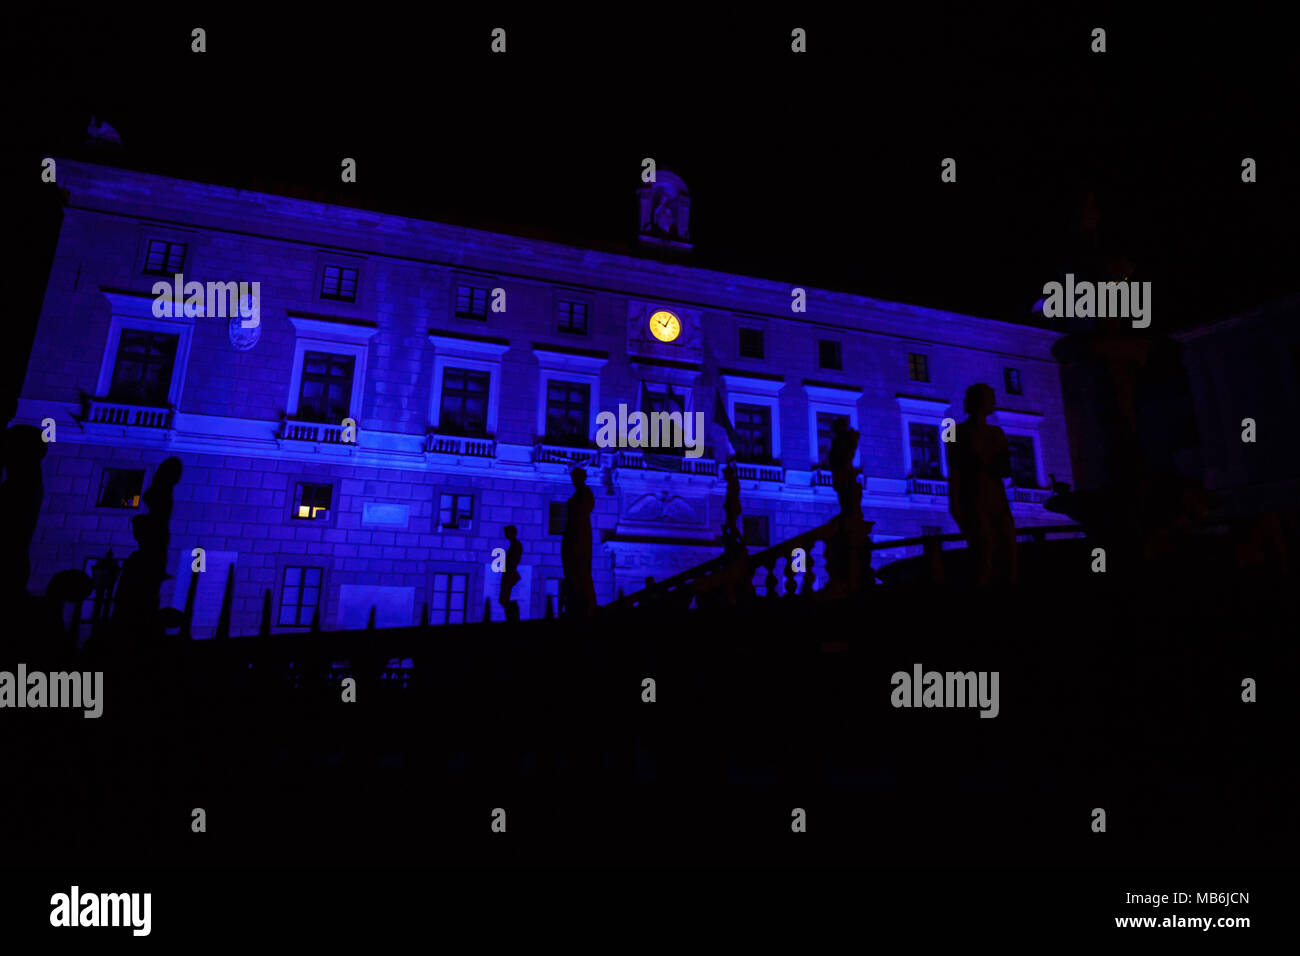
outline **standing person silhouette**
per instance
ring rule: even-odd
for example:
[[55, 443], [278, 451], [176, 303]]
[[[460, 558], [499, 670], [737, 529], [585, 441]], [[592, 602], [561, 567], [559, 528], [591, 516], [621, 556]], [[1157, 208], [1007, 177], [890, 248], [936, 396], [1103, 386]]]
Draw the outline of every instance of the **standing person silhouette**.
[[513, 525], [507, 525], [503, 531], [510, 544], [506, 550], [504, 571], [501, 578], [499, 594], [499, 602], [504, 612], [507, 621], [518, 621], [520, 613], [518, 601], [512, 599], [512, 590], [522, 577], [517, 571], [522, 555], [522, 545], [517, 536], [517, 528]]
[[1006, 564], [1008, 584], [1018, 580], [1018, 558], [1014, 525], [1002, 479], [1011, 475], [1009, 446], [1003, 430], [986, 422], [995, 409], [995, 393], [989, 385], [979, 382], [966, 389], [964, 403], [967, 419], [958, 424], [949, 471], [949, 510], [967, 540], [976, 562], [976, 582], [982, 586], [992, 582], [996, 565]]
[[586, 471], [576, 467], [570, 474], [575, 489], [566, 506], [566, 522], [561, 543], [561, 557], [564, 576], [564, 616], [577, 617], [593, 617], [596, 609], [595, 591], [591, 568], [592, 554], [592, 536], [590, 517], [594, 510], [594, 495], [586, 485]]

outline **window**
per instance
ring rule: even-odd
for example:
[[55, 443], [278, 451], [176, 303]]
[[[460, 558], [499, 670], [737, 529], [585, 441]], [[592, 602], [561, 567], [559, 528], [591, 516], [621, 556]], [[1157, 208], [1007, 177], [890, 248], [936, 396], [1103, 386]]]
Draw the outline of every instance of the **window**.
[[736, 449], [737, 457], [742, 461], [754, 463], [765, 463], [771, 461], [771, 412], [768, 406], [743, 404], [737, 403], [735, 407], [735, 419], [734, 426], [739, 445]]
[[463, 285], [459, 285], [457, 290], [455, 316], [463, 318], [486, 319], [487, 311], [488, 289]]
[[320, 603], [322, 574], [322, 569], [318, 567], [289, 566], [284, 569], [284, 580], [281, 592], [277, 622], [281, 626], [310, 626]]
[[940, 431], [938, 425], [910, 422], [909, 427], [909, 437], [913, 478], [939, 479], [943, 477], [940, 455]]
[[468, 597], [468, 575], [464, 573], [438, 572], [433, 575], [431, 610], [431, 624], [460, 624], [465, 623]]
[[762, 330], [745, 328], [740, 328], [738, 352], [741, 358], [764, 359], [764, 334]]
[[295, 482], [292, 518], [296, 520], [328, 520], [331, 505], [332, 486], [327, 484]]
[[545, 436], [547, 440], [571, 444], [585, 444], [588, 430], [589, 408], [589, 385], [550, 379], [547, 383], [546, 426]]
[[563, 500], [549, 502], [548, 508], [548, 528], [547, 533], [551, 535], [562, 535], [567, 521], [567, 502]]
[[842, 370], [842, 362], [841, 343], [833, 340], [818, 340], [818, 359], [820, 368], [831, 370]]
[[148, 274], [173, 276], [182, 271], [186, 248], [185, 243], [151, 239], [148, 243], [144, 272]]
[[1007, 435], [1011, 466], [1012, 477], [1016, 486], [1022, 488], [1034, 488], [1038, 486], [1036, 459], [1033, 437], [1024, 435]]
[[817, 432], [817, 463], [823, 465], [828, 464], [828, 456], [831, 443], [834, 435], [833, 428], [834, 422], [838, 419], [850, 425], [850, 417], [846, 414], [839, 414], [824, 412], [816, 412]]
[[[95, 589], [98, 585], [94, 578], [97, 567], [105, 576], [105, 584], [111, 578], [115, 585], [107, 588], [103, 600], [103, 615], [106, 620], [111, 620], [116, 581], [120, 576], [123, 565], [123, 558], [114, 558], [109, 562], [109, 554], [86, 558], [83, 563], [83, 571], [91, 580], [92, 589], [82, 605], [81, 620], [85, 628], [93, 621], [95, 604]], [[116, 569], [116, 576], [112, 576], [111, 567]], [[99, 566], [104, 561], [103, 567]]]
[[1023, 393], [1019, 368], [1004, 368], [1004, 382], [1005, 390], [1008, 395], [1022, 395]]
[[451, 434], [480, 437], [487, 435], [487, 420], [490, 377], [490, 372], [447, 367], [443, 372], [441, 405], [438, 427], [440, 431]]
[[320, 297], [326, 299], [350, 302], [355, 301], [359, 269], [326, 264], [323, 270]]
[[928, 366], [928, 360], [927, 356], [917, 353], [908, 353], [908, 368], [909, 380], [917, 382], [929, 382], [930, 378]]
[[588, 332], [587, 317], [587, 305], [583, 302], [563, 300], [558, 300], [556, 306], [558, 331], [574, 334], [584, 335]]
[[355, 357], [308, 351], [304, 355], [304, 360], [298, 405], [297, 417], [302, 420], [337, 424], [349, 416]]
[[742, 532], [745, 545], [766, 546], [770, 544], [770, 518], [766, 515], [744, 515], [742, 519]]
[[144, 478], [144, 470], [105, 468], [102, 473], [99, 492], [97, 498], [97, 507], [132, 509], [138, 508], [143, 488]]
[[178, 335], [123, 328], [120, 334], [108, 395], [109, 401], [152, 407], [164, 407], [168, 405], [168, 398], [178, 341]]
[[469, 494], [443, 493], [439, 495], [439, 530], [471, 530], [473, 526], [473, 496]]

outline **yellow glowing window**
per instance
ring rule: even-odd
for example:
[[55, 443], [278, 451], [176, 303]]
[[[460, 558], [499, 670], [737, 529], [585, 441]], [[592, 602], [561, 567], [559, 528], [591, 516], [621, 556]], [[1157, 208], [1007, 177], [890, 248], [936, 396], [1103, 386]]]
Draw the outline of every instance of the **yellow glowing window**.
[[294, 506], [293, 517], [297, 520], [323, 520], [328, 518], [331, 500], [332, 486], [325, 484], [298, 482], [295, 486]]

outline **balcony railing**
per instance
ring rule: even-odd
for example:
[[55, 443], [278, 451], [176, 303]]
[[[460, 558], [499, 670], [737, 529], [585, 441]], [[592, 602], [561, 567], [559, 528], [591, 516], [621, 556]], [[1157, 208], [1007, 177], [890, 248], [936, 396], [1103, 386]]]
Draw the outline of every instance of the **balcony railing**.
[[[679, 471], [685, 474], [711, 476], [718, 476], [718, 463], [710, 457], [689, 458], [683, 455], [671, 455], [663, 454], [656, 456], [655, 461], [659, 463], [660, 467], [647, 460], [646, 453], [638, 450], [621, 449], [614, 454], [614, 467], [638, 470]], [[673, 465], [671, 469], [665, 467], [664, 462]]]
[[550, 463], [567, 465], [571, 467], [587, 467], [594, 468], [599, 466], [599, 450], [550, 444], [539, 442], [534, 448], [534, 463]]
[[286, 440], [331, 444], [353, 444], [343, 440], [344, 430], [341, 425], [284, 419], [282, 423], [280, 438]]
[[783, 483], [785, 479], [785, 472], [783, 466], [740, 462], [736, 462], [735, 465], [739, 479]]
[[127, 427], [166, 429], [170, 427], [172, 413], [169, 408], [165, 408], [96, 401], [91, 403], [88, 421], [94, 424], [116, 425]]
[[[813, 474], [812, 485], [820, 487], [833, 487], [833, 475], [831, 471], [823, 468], [813, 470]], [[857, 484], [864, 487], [864, 477], [860, 472], [856, 477]]]
[[1009, 490], [1010, 500], [1017, 503], [1041, 504], [1053, 495], [1048, 489], [1014, 487]]
[[445, 454], [461, 457], [494, 458], [496, 453], [495, 442], [491, 437], [473, 437], [431, 433], [427, 437], [425, 451], [432, 453]]
[[915, 495], [941, 496], [946, 497], [948, 493], [948, 481], [944, 479], [908, 477], [908, 493]]

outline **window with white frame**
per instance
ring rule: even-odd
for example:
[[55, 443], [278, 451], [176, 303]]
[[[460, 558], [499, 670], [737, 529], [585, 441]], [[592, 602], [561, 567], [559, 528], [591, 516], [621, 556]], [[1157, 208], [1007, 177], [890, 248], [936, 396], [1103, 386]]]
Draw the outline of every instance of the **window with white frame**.
[[728, 415], [742, 448], [732, 448], [739, 460], [767, 464], [779, 464], [781, 460], [781, 441], [779, 392], [786, 386], [783, 379], [728, 374], [719, 375], [726, 390]]
[[537, 418], [537, 433], [539, 442], [591, 446], [595, 437], [595, 419], [600, 410], [600, 372], [609, 359], [604, 353], [582, 352], [535, 348], [533, 352], [539, 363], [539, 380]]
[[433, 431], [438, 434], [474, 437], [490, 437], [496, 434], [501, 382], [502, 355], [510, 348], [508, 342], [498, 339], [431, 332], [428, 338], [434, 349], [434, 369], [429, 419]]
[[328, 422], [338, 425], [345, 417], [360, 421], [363, 400], [369, 341], [379, 331], [375, 325], [308, 318], [290, 313], [289, 318], [297, 332], [286, 410], [290, 419]]
[[101, 401], [154, 408], [177, 407], [181, 398], [193, 331], [193, 317], [158, 317], [153, 314], [154, 297], [104, 292], [110, 303], [110, 324], [95, 393]]
[[[827, 468], [827, 456], [832, 435], [833, 421], [837, 418], [845, 418], [850, 428], [857, 430], [858, 423], [858, 403], [862, 395], [861, 391], [804, 382], [804, 387], [809, 409], [809, 425], [810, 455], [813, 470]], [[860, 454], [855, 448], [853, 464], [859, 464]]]
[[903, 453], [904, 474], [909, 477], [935, 479], [948, 477], [947, 443], [943, 441], [943, 419], [951, 417], [951, 403], [896, 395], [896, 401], [900, 409]]
[[1015, 486], [1022, 488], [1041, 488], [1045, 486], [1045, 473], [1042, 458], [1042, 445], [1039, 433], [1043, 415], [1030, 412], [1021, 412], [998, 409], [992, 419], [1006, 434], [1011, 458], [1012, 476]]

